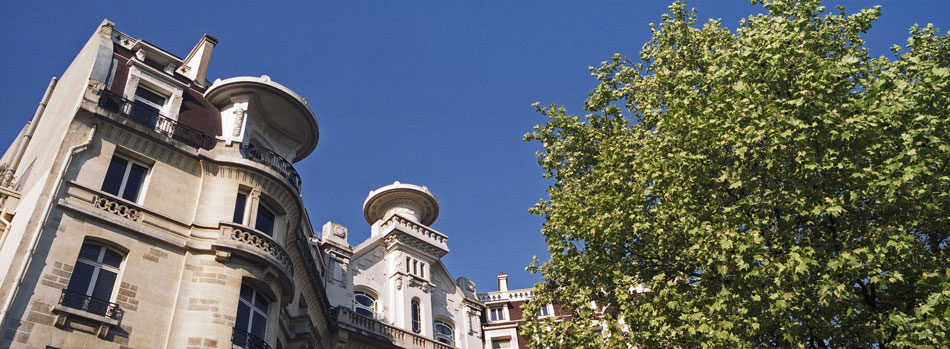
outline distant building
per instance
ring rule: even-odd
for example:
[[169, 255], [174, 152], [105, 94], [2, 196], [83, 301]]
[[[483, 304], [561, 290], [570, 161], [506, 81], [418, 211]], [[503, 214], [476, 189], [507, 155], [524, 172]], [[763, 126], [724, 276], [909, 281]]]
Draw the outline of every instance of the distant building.
[[398, 182], [370, 192], [362, 209], [371, 233], [367, 240], [351, 246], [346, 227], [328, 222], [316, 235], [299, 193], [303, 181], [292, 165], [313, 153], [319, 138], [317, 119], [305, 99], [267, 77], [235, 77], [211, 82], [205, 77], [216, 39], [206, 34], [184, 59], [117, 30], [112, 22], [103, 21], [59, 79], [52, 81], [35, 114], [0, 159], [0, 321], [0, 347], [61, 348], [191, 347], [226, 348], [486, 348], [524, 345], [513, 331], [522, 317], [517, 306], [530, 296], [526, 290], [492, 292], [476, 296], [475, 284], [465, 277], [453, 278], [440, 259], [449, 252], [447, 236], [429, 227], [438, 217], [439, 203], [427, 188]]
[[[525, 322], [525, 316], [521, 310], [521, 306], [530, 301], [534, 296], [532, 289], [522, 289], [508, 290], [508, 276], [502, 273], [497, 276], [497, 291], [482, 293], [477, 294], [478, 299], [485, 304], [486, 309], [482, 327], [484, 335], [484, 349], [514, 349], [527, 347], [528, 341], [518, 335], [518, 330]], [[544, 317], [555, 316], [561, 319], [569, 319], [571, 315], [556, 304], [546, 304], [539, 313], [531, 316]]]

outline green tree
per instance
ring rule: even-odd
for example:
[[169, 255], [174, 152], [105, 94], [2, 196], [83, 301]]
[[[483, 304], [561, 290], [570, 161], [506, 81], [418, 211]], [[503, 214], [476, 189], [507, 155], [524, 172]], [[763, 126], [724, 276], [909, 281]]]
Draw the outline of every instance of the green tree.
[[931, 26], [911, 28], [906, 47], [893, 47], [893, 58], [870, 57], [861, 38], [880, 14], [879, 6], [848, 15], [843, 8], [828, 12], [817, 0], [760, 0], [769, 13], [744, 18], [734, 32], [722, 27], [716, 19], [696, 27], [696, 12], [677, 1], [652, 29], [652, 39], [644, 45], [637, 62], [618, 55], [590, 72], [600, 81], [585, 103], [586, 116], [569, 115], [560, 106], [536, 107], [547, 119], [524, 138], [543, 144], [537, 160], [553, 183], [533, 211], [546, 219], [543, 229], [552, 259], [528, 268], [546, 279], [536, 286], [537, 299], [524, 308], [529, 315], [544, 303], [559, 303], [572, 312], [573, 321], [529, 320], [520, 334], [543, 345], [558, 347], [708, 347], [795, 346], [799, 347], [950, 346], [950, 143], [950, 36], [942, 36]]

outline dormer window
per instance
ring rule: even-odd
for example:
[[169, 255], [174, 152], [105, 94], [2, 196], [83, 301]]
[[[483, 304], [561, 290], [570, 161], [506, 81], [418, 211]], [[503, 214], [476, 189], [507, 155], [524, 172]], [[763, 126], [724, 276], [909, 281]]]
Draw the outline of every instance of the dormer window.
[[[177, 114], [181, 106], [183, 91], [189, 86], [167, 75], [172, 74], [176, 65], [171, 59], [156, 52], [141, 49], [136, 52], [136, 57], [130, 60], [129, 76], [122, 97], [135, 102], [132, 109], [133, 118], [146, 118], [158, 120], [160, 115], [177, 121]], [[148, 125], [155, 125], [155, 122], [149, 122]], [[135, 120], [140, 122], [146, 120]]]

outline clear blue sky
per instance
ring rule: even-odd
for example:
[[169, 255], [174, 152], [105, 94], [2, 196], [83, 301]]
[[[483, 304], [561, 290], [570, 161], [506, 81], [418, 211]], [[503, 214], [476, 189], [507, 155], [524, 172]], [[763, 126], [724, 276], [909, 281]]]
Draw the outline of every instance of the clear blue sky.
[[[448, 235], [451, 252], [443, 259], [454, 277], [465, 276], [475, 281], [480, 292], [494, 290], [497, 272], [505, 271], [513, 288], [530, 287], [541, 278], [523, 271], [533, 255], [547, 259], [546, 246], [539, 232], [542, 220], [526, 212], [544, 193], [546, 185], [534, 156], [540, 144], [522, 142], [522, 135], [544, 119], [529, 106], [534, 102], [563, 104], [577, 114], [595, 81], [586, 70], [618, 52], [633, 56], [649, 38], [648, 23], [657, 22], [671, 1], [415, 1], [185, 2], [165, 1], [136, 4], [130, 1], [0, 2], [0, 73], [0, 114], [5, 126], [0, 129], [0, 145], [6, 147], [33, 112], [50, 78], [61, 74], [104, 17], [114, 21], [119, 30], [184, 57], [205, 32], [221, 40], [213, 53], [209, 78], [268, 75], [308, 99], [320, 123], [321, 138], [314, 153], [296, 166], [303, 179], [303, 196], [316, 230], [329, 219], [349, 227], [353, 245], [369, 237], [369, 227], [363, 219], [361, 206], [369, 190], [397, 181], [428, 186], [441, 202], [441, 213], [432, 227]], [[843, 4], [850, 10], [883, 4], [883, 16], [865, 37], [874, 55], [889, 55], [888, 46], [905, 43], [909, 26], [931, 22], [943, 30], [949, 28], [950, 6], [947, 1], [877, 1], [828, 1], [825, 5]], [[738, 19], [763, 10], [743, 0], [693, 1], [700, 18], [722, 18], [725, 26], [735, 29]]]

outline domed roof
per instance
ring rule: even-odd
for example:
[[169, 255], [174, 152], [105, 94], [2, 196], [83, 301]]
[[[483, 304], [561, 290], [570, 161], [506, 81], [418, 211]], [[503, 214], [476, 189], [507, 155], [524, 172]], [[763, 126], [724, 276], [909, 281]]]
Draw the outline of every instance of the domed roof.
[[363, 209], [364, 217], [369, 224], [373, 224], [379, 220], [387, 218], [393, 214], [399, 214], [408, 219], [427, 226], [432, 224], [438, 216], [439, 210], [439, 202], [427, 187], [410, 184], [405, 184], [397, 181], [392, 184], [380, 188], [370, 192], [364, 202]]

